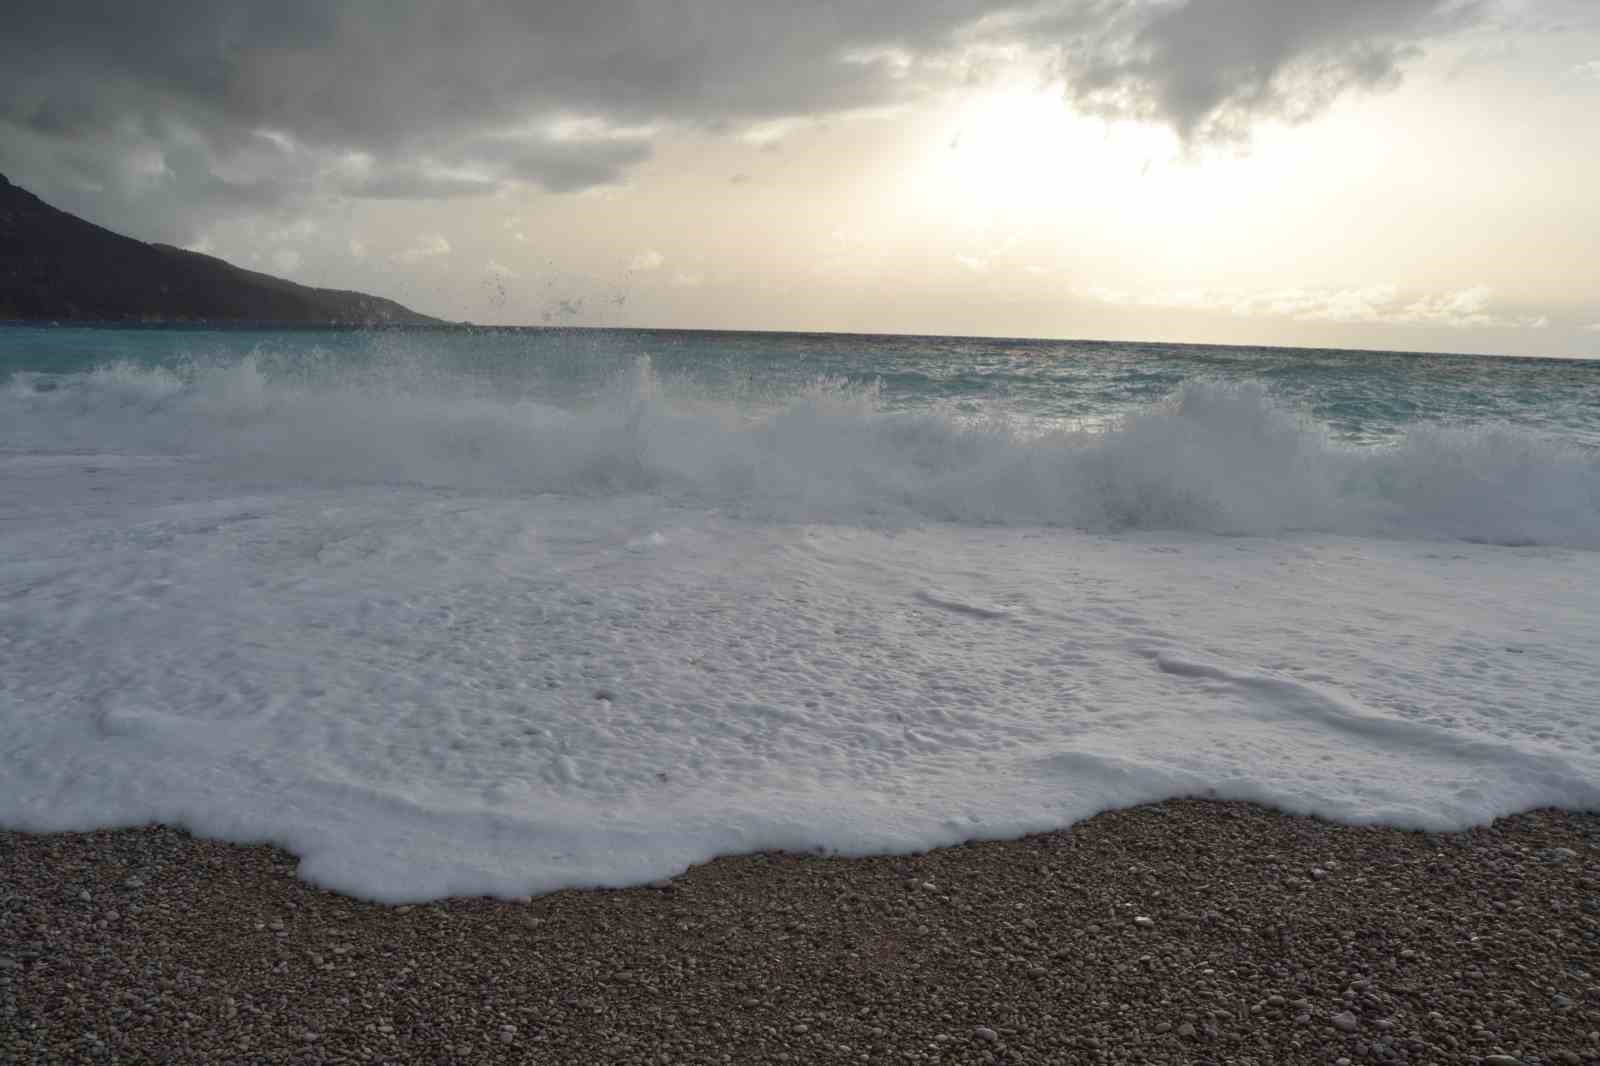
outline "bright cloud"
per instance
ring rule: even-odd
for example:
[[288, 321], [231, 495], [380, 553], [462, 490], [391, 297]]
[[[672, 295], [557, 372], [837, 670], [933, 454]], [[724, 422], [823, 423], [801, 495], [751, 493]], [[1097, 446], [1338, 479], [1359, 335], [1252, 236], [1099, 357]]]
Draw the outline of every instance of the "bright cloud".
[[1279, 317], [1308, 322], [1414, 324], [1432, 324], [1454, 328], [1502, 326], [1542, 329], [1549, 326], [1548, 315], [1511, 319], [1491, 312], [1492, 290], [1482, 285], [1454, 291], [1405, 297], [1397, 286], [1385, 284], [1358, 288], [1317, 290], [1296, 288], [1250, 293], [1197, 290], [1183, 290], [1154, 294], [1134, 294], [1110, 288], [1094, 287], [1083, 289], [1081, 294], [1100, 303], [1227, 313], [1239, 317]]
[[1477, 286], [1455, 292], [1421, 298], [1407, 306], [1399, 317], [1399, 321], [1431, 322], [1457, 328], [1500, 324], [1498, 319], [1487, 311], [1492, 292], [1485, 286]]
[[448, 240], [441, 235], [433, 234], [429, 235], [420, 235], [415, 243], [402, 251], [395, 257], [398, 262], [414, 265], [432, 258], [450, 255], [452, 248]]

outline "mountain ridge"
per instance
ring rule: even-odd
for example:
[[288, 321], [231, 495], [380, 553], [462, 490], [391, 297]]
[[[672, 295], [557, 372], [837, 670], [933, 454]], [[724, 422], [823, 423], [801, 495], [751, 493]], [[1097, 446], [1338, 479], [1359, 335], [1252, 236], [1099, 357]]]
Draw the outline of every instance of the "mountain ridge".
[[388, 299], [354, 291], [316, 288], [237, 266], [219, 258], [163, 244], [143, 242], [98, 226], [49, 204], [0, 175], [0, 321], [64, 321], [207, 324], [388, 326], [446, 324]]

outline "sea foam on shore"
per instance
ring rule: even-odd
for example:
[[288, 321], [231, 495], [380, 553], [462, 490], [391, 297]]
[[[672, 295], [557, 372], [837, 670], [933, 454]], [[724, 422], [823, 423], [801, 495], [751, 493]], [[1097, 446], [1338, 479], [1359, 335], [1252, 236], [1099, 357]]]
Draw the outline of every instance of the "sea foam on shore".
[[386, 901], [648, 882], [717, 855], [767, 848], [890, 853], [1066, 826], [1107, 808], [1189, 794], [1245, 798], [1349, 821], [1455, 829], [1535, 806], [1600, 808], [1600, 462], [1581, 446], [1523, 428], [1419, 425], [1381, 447], [1350, 444], [1254, 384], [1197, 382], [1089, 432], [1018, 411], [1005, 418], [887, 405], [879, 390], [829, 383], [740, 399], [632, 367], [580, 402], [499, 395], [456, 373], [321, 364], [274, 370], [254, 358], [187, 368], [110, 364], [78, 376], [13, 376], [0, 418], [0, 825], [38, 831], [166, 821], [222, 838], [283, 843], [315, 883]]

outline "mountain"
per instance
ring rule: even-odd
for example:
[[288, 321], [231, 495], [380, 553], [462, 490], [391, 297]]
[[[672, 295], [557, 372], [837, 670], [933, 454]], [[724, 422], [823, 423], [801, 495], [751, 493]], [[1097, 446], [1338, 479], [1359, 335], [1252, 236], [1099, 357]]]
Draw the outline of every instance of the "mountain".
[[46, 204], [0, 175], [0, 319], [299, 325], [327, 324], [354, 325], [436, 324], [440, 321], [417, 313], [393, 301], [357, 292], [314, 288], [234, 266], [221, 259], [160, 244], [149, 244], [111, 232]]

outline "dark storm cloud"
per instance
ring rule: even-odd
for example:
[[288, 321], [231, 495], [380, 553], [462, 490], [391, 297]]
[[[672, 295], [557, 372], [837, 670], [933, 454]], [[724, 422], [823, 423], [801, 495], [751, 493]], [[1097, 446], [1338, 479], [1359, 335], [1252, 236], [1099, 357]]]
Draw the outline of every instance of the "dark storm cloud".
[[22, 124], [83, 132], [118, 121], [136, 107], [175, 109], [196, 123], [288, 127], [308, 141], [371, 149], [404, 147], [544, 113], [602, 114], [623, 122], [667, 116], [690, 121], [828, 111], [882, 101], [893, 87], [887, 74], [869, 64], [840, 66], [839, 51], [880, 42], [927, 49], [984, 8], [980, 0], [879, 0], [834, 4], [689, 0], [612, 0], [535, 4], [503, 2], [382, 2], [357, 0], [265, 4], [235, 0], [89, 4], [14, 0], [0, 16], [0, 75], [6, 91], [0, 107]]
[[[891, 100], [904, 88], [881, 65], [838, 62], [851, 47], [883, 43], [925, 51], [981, 8], [981, 0], [879, 0], [818, 6], [768, 0], [599, 0], [535, 4], [485, 0], [295, 0], [270, 5], [249, 0], [148, 0], [144, 3], [12, 0], [0, 7], [0, 168], [48, 197], [144, 236], [186, 241], [215, 217], [272, 203], [292, 204], [313, 188], [355, 197], [457, 196], [482, 191], [467, 169], [487, 136], [501, 141], [483, 181], [523, 180], [560, 193], [616, 180], [653, 153], [649, 140], [606, 137], [551, 138], [542, 125], [563, 116], [591, 117], [609, 124], [711, 124], [780, 115], [824, 113]], [[239, 162], [256, 151], [259, 130], [288, 135], [294, 166], [257, 169]], [[128, 173], [125, 158], [141, 149], [165, 159], [159, 173]], [[371, 166], [353, 179], [339, 163], [355, 154]], [[125, 214], [129, 201], [149, 203], [150, 210]]]
[[1265, 116], [1295, 122], [1313, 118], [1348, 90], [1380, 88], [1398, 82], [1403, 61], [1417, 54], [1422, 42], [1467, 24], [1483, 16], [1485, 4], [1420, 0], [1193, 0], [1186, 4], [1118, 5], [1098, 25], [1077, 31], [1062, 52], [1062, 68], [1070, 94], [1080, 106], [1117, 116], [1154, 119], [1170, 123], [1186, 139], [1233, 139], [1245, 136], [1252, 124]]
[[[1467, 17], [1461, 5], [1418, 0], [1070, 0], [1003, 5], [977, 0], [583, 0], [541, 3], [480, 0], [155, 0], [138, 3], [10, 0], [0, 10], [0, 166], [46, 183], [69, 199], [164, 199], [171, 206], [135, 220], [148, 231], [188, 216], [190, 230], [216, 214], [297, 200], [312, 189], [370, 197], [461, 197], [519, 179], [558, 193], [615, 181], [653, 153], [648, 135], [605, 132], [690, 125], [716, 131], [759, 119], [826, 114], [902, 101], [985, 69], [969, 57], [1002, 44], [1054, 59], [1070, 95], [1085, 108], [1168, 123], [1189, 139], [1235, 135], [1260, 116], [1304, 119], [1350, 88], [1381, 86], [1397, 77], [1401, 61], [1428, 38]], [[555, 137], [547, 124], [564, 116], [590, 119], [603, 129], [590, 136]], [[160, 154], [161, 173], [128, 173], [124, 158], [138, 146]], [[369, 163], [354, 179], [337, 164], [355, 155]], [[262, 132], [283, 138], [277, 156], [262, 149]]]

